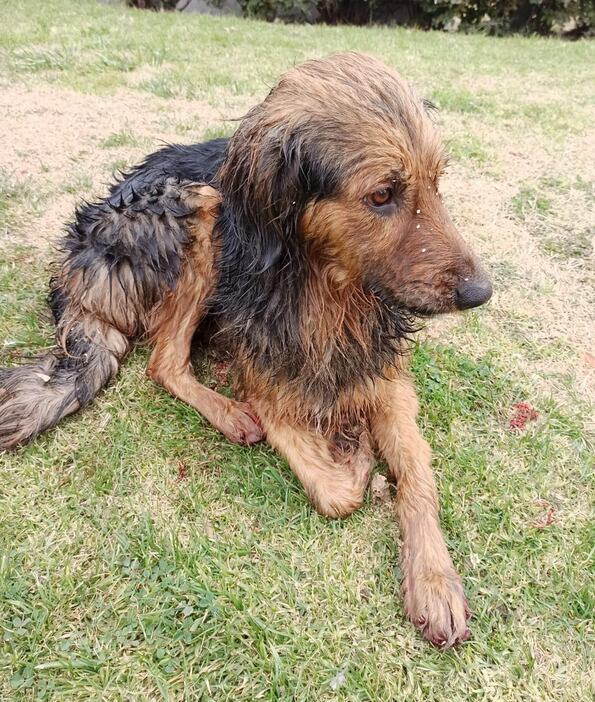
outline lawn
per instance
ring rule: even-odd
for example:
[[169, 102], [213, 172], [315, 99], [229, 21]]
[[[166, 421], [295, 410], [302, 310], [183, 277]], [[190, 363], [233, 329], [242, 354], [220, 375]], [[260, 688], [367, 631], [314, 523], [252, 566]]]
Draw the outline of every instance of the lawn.
[[[514, 702], [585, 701], [593, 695], [593, 439], [594, 371], [595, 43], [453, 35], [390, 28], [308, 27], [133, 11], [88, 0], [21, 0], [0, 6], [0, 365], [9, 365], [52, 345], [52, 333], [45, 305], [50, 245], [77, 202], [103, 193], [112, 173], [128, 166], [165, 141], [189, 142], [232, 132], [237, 118], [266, 94], [282, 70], [309, 57], [347, 49], [368, 51], [396, 67], [439, 108], [437, 115], [452, 161], [442, 189], [454, 219], [492, 273], [497, 294], [484, 310], [434, 321], [420, 337], [413, 364], [422, 403], [420, 423], [434, 450], [444, 531], [473, 609], [472, 639], [457, 650], [441, 652], [428, 645], [405, 619], [399, 590], [398, 531], [390, 502], [368, 503], [345, 522], [326, 521], [313, 511], [286, 464], [266, 447], [240, 448], [228, 444], [193, 411], [156, 388], [144, 377], [145, 349], [132, 353], [118, 378], [89, 409], [23, 449], [0, 456], [0, 700], [205, 700]], [[514, 404], [527, 401], [540, 415], [522, 431], [510, 430]], [[217, 382], [207, 365], [201, 372], [208, 385]]]

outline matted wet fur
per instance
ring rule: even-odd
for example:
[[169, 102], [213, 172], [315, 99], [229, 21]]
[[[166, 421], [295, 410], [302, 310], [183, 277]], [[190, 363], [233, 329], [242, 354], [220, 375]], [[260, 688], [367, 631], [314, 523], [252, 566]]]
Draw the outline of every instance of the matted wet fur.
[[[106, 200], [81, 207], [65, 236], [50, 298], [57, 328], [58, 348], [35, 364], [0, 371], [0, 447], [7, 449], [29, 440], [86, 404], [111, 380], [134, 340], [145, 340], [153, 347], [147, 374], [179, 398], [192, 405], [232, 441], [248, 444], [265, 438], [285, 456], [316, 508], [329, 517], [347, 516], [362, 503], [376, 457], [381, 454], [398, 484], [396, 507], [401, 525], [405, 604], [408, 615], [430, 641], [446, 648], [469, 637], [467, 603], [440, 531], [436, 490], [430, 466], [430, 450], [416, 426], [417, 400], [407, 368], [409, 341], [424, 316], [481, 305], [492, 295], [488, 278], [450, 221], [437, 188], [446, 161], [427, 106], [398, 74], [371, 57], [350, 53], [307, 62], [287, 72], [264, 101], [249, 112], [233, 137], [191, 146], [170, 146], [152, 155], [114, 186]], [[231, 364], [237, 400], [228, 399], [199, 384], [190, 367], [190, 346], [197, 331], [211, 350], [224, 349]]]

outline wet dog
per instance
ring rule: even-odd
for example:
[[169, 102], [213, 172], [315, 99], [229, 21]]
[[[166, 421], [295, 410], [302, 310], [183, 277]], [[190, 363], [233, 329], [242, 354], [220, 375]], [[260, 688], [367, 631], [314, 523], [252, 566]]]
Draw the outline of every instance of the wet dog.
[[[430, 641], [446, 647], [467, 639], [469, 614], [460, 579], [454, 569], [439, 526], [437, 493], [430, 465], [430, 450], [416, 426], [417, 398], [407, 367], [410, 339], [422, 317], [478, 306], [489, 299], [492, 289], [486, 274], [451, 222], [438, 191], [446, 160], [427, 106], [397, 73], [370, 57], [351, 53], [310, 61], [287, 72], [264, 101], [246, 115], [233, 137], [191, 146], [170, 146], [150, 156], [113, 187], [105, 201], [82, 206], [63, 240], [60, 261], [51, 285], [50, 301], [57, 328], [58, 349], [34, 364], [0, 371], [0, 447], [9, 448], [29, 440], [89, 403], [113, 377], [135, 340], [147, 340], [152, 349], [147, 373], [153, 380], [192, 406], [231, 441], [247, 444], [266, 438], [286, 459], [318, 511], [330, 517], [344, 517], [361, 506], [377, 454], [384, 458], [398, 484], [396, 505], [401, 527], [405, 601], [408, 615]], [[190, 364], [191, 341], [198, 332], [213, 352], [224, 352], [231, 362], [236, 399], [229, 399], [198, 383]]]

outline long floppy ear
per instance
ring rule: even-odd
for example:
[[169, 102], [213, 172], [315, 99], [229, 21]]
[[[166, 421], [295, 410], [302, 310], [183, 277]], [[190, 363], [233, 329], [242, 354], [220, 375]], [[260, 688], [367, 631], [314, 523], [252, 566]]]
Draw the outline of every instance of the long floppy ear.
[[226, 160], [219, 174], [219, 181], [225, 204], [223, 218], [227, 225], [235, 226], [237, 240], [251, 255], [252, 261], [248, 269], [262, 273], [289, 256], [293, 257], [298, 254], [301, 244], [299, 240], [299, 219], [309, 201], [329, 194], [336, 184], [335, 174], [326, 173], [312, 143], [307, 125], [269, 125], [259, 106], [248, 115], [231, 141]]

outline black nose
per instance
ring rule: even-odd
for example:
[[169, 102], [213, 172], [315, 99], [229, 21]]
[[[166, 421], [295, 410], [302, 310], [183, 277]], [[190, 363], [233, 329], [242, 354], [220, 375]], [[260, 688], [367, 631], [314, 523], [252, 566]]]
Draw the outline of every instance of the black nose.
[[460, 310], [468, 309], [482, 305], [490, 299], [492, 295], [492, 286], [490, 280], [486, 278], [477, 279], [471, 278], [460, 282], [455, 291], [455, 301], [456, 307]]

